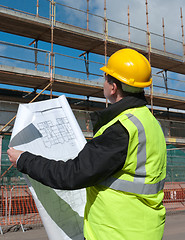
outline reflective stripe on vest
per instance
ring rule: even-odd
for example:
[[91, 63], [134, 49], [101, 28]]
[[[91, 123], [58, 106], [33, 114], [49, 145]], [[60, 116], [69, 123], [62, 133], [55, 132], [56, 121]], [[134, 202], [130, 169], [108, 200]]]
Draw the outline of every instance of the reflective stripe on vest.
[[114, 177], [110, 177], [105, 180], [100, 184], [107, 187], [108, 187], [115, 190], [124, 191], [137, 194], [155, 194], [159, 192], [159, 191], [163, 189], [165, 181], [165, 179], [164, 179], [157, 183], [153, 184], [145, 184], [146, 172], [145, 166], [146, 162], [146, 137], [144, 128], [142, 124], [138, 118], [133, 115], [129, 113], [130, 114], [126, 114], [130, 121], [132, 121], [135, 126], [137, 127], [138, 131], [138, 140], [139, 142], [137, 152], [137, 164], [134, 177], [134, 181], [132, 182], [120, 179], [118, 179]]

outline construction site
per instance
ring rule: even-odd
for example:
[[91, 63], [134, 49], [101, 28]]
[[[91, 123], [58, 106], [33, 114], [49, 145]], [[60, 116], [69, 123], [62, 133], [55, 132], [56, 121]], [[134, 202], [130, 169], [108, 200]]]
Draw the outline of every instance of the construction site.
[[[143, 54], [150, 61], [152, 68], [153, 85], [145, 90], [145, 95], [148, 102], [148, 107], [160, 123], [165, 136], [167, 147], [167, 173], [164, 192], [164, 202], [167, 212], [185, 210], [185, 86], [185, 47], [183, 9], [179, 8], [179, 14], [181, 34], [181, 39], [173, 39], [166, 36], [164, 19], [162, 19], [162, 35], [150, 32], [148, 4], [145, 0], [146, 29], [141, 29], [130, 24], [131, 20], [129, 5], [125, 11], [127, 22], [119, 22], [107, 16], [107, 6], [106, 0], [102, 1], [103, 15], [98, 15], [93, 13], [90, 0], [85, 1], [85, 8], [81, 9], [52, 0], [34, 0], [29, 2], [29, 8], [25, 9], [24, 3], [17, 9], [15, 4], [3, 1], [4, 5], [0, 5], [0, 29], [1, 33], [0, 46], [0, 149], [0, 173], [1, 177], [0, 196], [0, 229], [2, 235], [4, 226], [14, 227], [18, 225], [24, 230], [25, 226], [34, 225], [43, 225], [32, 197], [22, 175], [10, 163], [7, 155], [7, 151], [19, 103], [29, 103], [54, 98], [64, 94], [70, 105], [84, 135], [87, 140], [93, 138], [92, 126], [90, 118], [90, 112], [103, 109], [109, 105], [103, 94], [103, 86], [104, 78], [100, 68], [107, 63], [109, 57], [116, 51], [123, 48], [132, 48]], [[69, 21], [68, 13], [78, 16], [81, 21]], [[122, 34], [112, 34], [108, 28], [121, 30]], [[144, 41], [134, 39], [135, 34], [143, 36]], [[175, 45], [180, 50], [176, 51], [171, 50], [170, 45]], [[155, 39], [159, 42], [161, 47], [155, 46]]]

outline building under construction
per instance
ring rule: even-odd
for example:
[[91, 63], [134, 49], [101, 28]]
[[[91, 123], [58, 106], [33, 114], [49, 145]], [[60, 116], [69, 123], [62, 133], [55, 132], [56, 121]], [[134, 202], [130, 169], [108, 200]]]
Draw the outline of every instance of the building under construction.
[[[92, 14], [89, 0], [86, 1], [86, 9], [78, 9], [53, 0], [35, 0], [30, 3], [29, 9], [16, 9], [12, 5], [0, 6], [0, 29], [4, 38], [0, 42], [0, 85], [0, 97], [1, 155], [1, 182], [3, 186], [12, 184], [17, 185], [24, 184], [21, 174], [11, 167], [6, 153], [15, 117], [19, 103], [27, 103], [56, 97], [62, 94], [66, 95], [75, 115], [84, 134], [87, 139], [92, 138], [92, 128], [89, 116], [90, 111], [102, 109], [108, 104], [103, 95], [103, 77], [99, 68], [107, 62], [109, 56], [121, 48], [131, 48], [135, 49], [147, 57], [155, 70], [153, 74], [153, 85], [145, 91], [148, 105], [152, 112], [160, 122], [165, 135], [168, 151], [168, 163], [167, 182], [178, 182], [175, 189], [167, 191], [166, 200], [180, 203], [184, 203], [185, 195], [181, 183], [185, 181], [184, 175], [185, 165], [185, 94], [185, 77], [183, 81], [185, 73], [185, 49], [183, 16], [182, 7], [178, 13], [181, 20], [182, 38], [177, 40], [165, 37], [164, 18], [162, 22], [163, 35], [151, 33], [149, 28], [148, 13], [148, 4], [146, 0], [146, 30], [140, 29], [130, 25], [129, 5], [126, 13], [128, 17], [127, 23], [123, 23], [107, 18], [106, 0], [102, 1], [104, 12], [103, 16]], [[65, 17], [68, 12], [79, 15], [82, 21], [72, 25], [67, 22]], [[110, 24], [126, 33], [124, 38], [109, 35]], [[167, 51], [167, 40], [179, 46], [182, 51], [177, 54]], [[133, 31], [145, 36], [146, 43], [141, 44], [132, 40]], [[153, 48], [152, 41], [157, 36], [163, 45], [161, 49]], [[93, 22], [103, 27], [95, 29]], [[20, 40], [23, 44], [15, 43], [14, 38]], [[170, 76], [181, 75], [180, 79]], [[62, 19], [58, 12], [63, 11]], [[39, 43], [46, 48], [39, 48]], [[7, 39], [5, 33], [9, 34]]]

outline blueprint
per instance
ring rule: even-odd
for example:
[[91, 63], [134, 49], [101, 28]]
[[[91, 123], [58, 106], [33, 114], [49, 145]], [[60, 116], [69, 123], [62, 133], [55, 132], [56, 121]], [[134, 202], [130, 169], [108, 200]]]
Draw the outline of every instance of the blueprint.
[[[84, 146], [86, 141], [69, 105], [64, 95], [56, 99], [47, 100], [39, 102], [26, 104], [20, 104], [18, 110], [9, 146], [19, 150], [27, 151], [50, 159], [68, 161], [66, 160], [75, 158]], [[50, 240], [63, 240], [68, 239], [79, 240], [83, 239], [83, 217], [85, 204], [86, 200], [85, 189], [70, 191], [56, 190], [41, 184], [25, 175], [25, 178], [36, 203], [38, 210], [40, 214], [47, 233]]]

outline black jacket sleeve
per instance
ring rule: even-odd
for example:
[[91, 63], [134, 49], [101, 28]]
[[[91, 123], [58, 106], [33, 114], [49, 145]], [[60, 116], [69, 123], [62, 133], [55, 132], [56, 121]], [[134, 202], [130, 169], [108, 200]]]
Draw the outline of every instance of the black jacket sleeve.
[[122, 168], [125, 162], [127, 152], [129, 137], [127, 130], [118, 122], [117, 123], [108, 128], [103, 134], [89, 141], [75, 159], [71, 159], [65, 162], [61, 160], [60, 161], [50, 160], [43, 157], [34, 155], [28, 152], [23, 153], [18, 161], [17, 166], [18, 170], [23, 173], [27, 174], [32, 178], [46, 185], [56, 189], [69, 190], [73, 190], [87, 187], [95, 185], [99, 183]]

